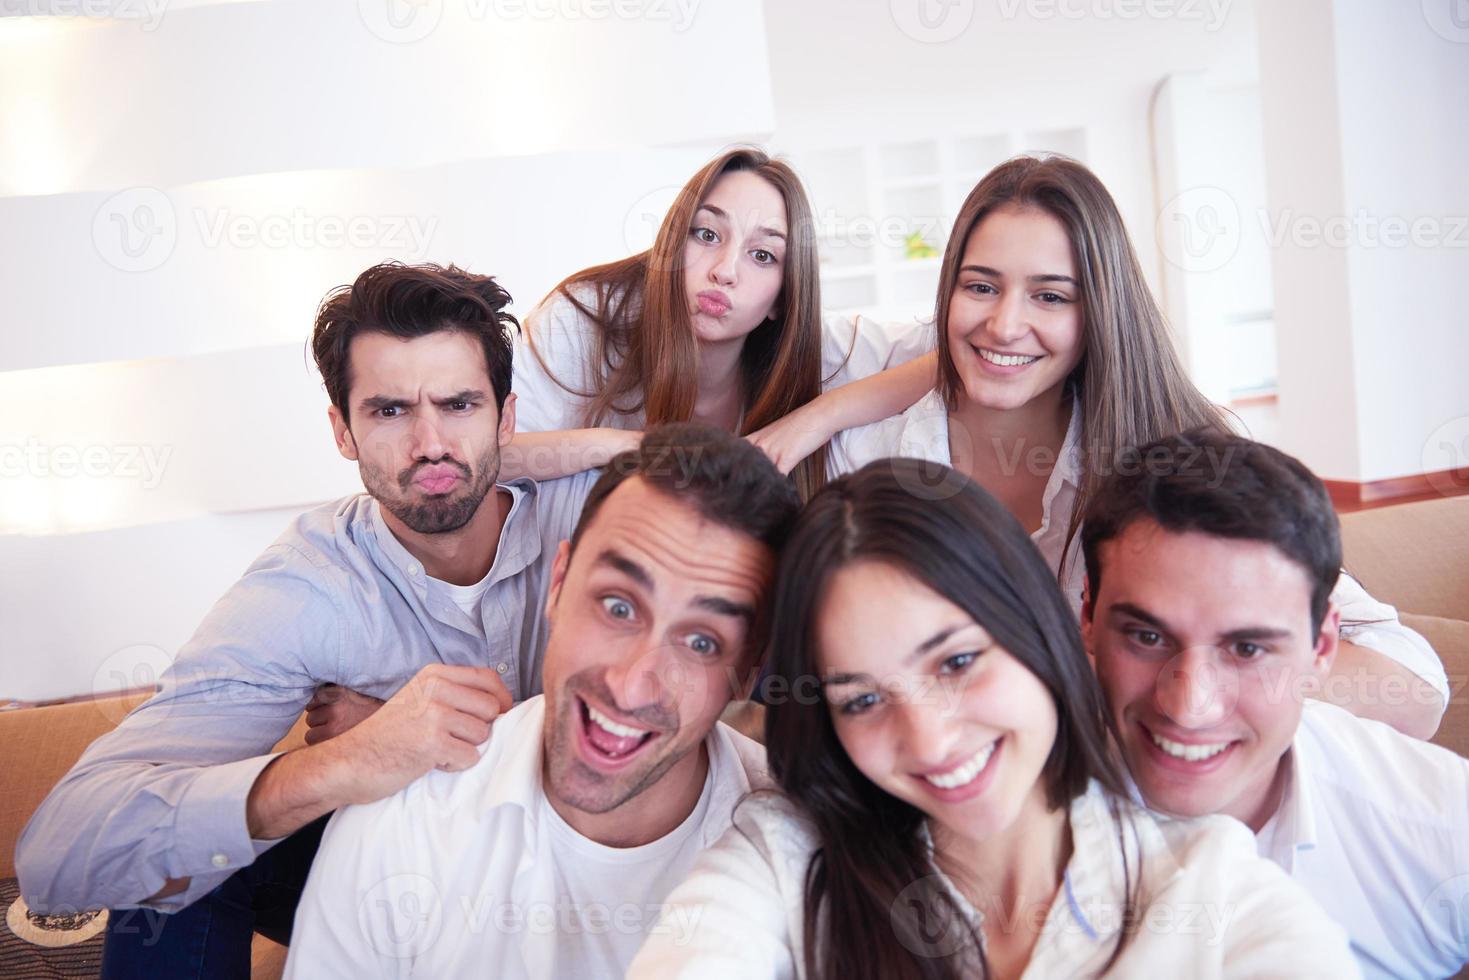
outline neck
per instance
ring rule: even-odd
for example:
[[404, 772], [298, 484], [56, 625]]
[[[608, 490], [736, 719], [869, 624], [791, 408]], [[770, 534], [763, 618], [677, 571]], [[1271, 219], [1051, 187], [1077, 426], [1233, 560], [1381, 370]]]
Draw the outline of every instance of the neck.
[[741, 363], [744, 338], [710, 344], [701, 341], [698, 346], [697, 389], [694, 419], [734, 431], [738, 426], [743, 406]]
[[696, 750], [686, 754], [641, 792], [604, 813], [591, 813], [581, 810], [558, 798], [546, 778], [544, 753], [542, 767], [542, 783], [551, 806], [564, 821], [582, 836], [607, 847], [630, 848], [653, 843], [672, 832], [691, 815], [703, 792], [709, 769], [708, 746], [702, 742]]
[[972, 904], [983, 913], [987, 932], [1013, 930], [1022, 924], [1033, 925], [1037, 933], [1058, 890], [1072, 850], [1068, 808], [1047, 809], [1043, 787], [1037, 786], [1019, 815], [1005, 830], [980, 842], [958, 837], [931, 823], [937, 863]]
[[[1072, 411], [1072, 400], [1064, 395], [1064, 385], [1058, 385], [1015, 408], [1001, 409], [977, 404], [966, 397], [961, 397], [959, 406], [949, 412], [950, 424], [951, 457], [955, 459], [972, 459], [977, 474], [1008, 473], [1007, 461], [1025, 460], [1030, 452], [1037, 447], [1049, 449], [1052, 466], [1064, 442]], [[955, 438], [973, 440], [971, 445], [954, 445]]]
[[456, 531], [434, 534], [423, 534], [413, 530], [403, 523], [386, 508], [381, 508], [382, 517], [393, 535], [415, 559], [421, 563], [427, 576], [455, 585], [469, 586], [482, 580], [494, 563], [502, 530], [513, 500], [509, 492], [496, 487], [482, 502], [469, 522]]
[[1257, 835], [1275, 815], [1281, 804], [1293, 774], [1292, 754], [1288, 751], [1281, 758], [1268, 782], [1256, 792], [1243, 796], [1224, 809], [1225, 813], [1245, 823]]

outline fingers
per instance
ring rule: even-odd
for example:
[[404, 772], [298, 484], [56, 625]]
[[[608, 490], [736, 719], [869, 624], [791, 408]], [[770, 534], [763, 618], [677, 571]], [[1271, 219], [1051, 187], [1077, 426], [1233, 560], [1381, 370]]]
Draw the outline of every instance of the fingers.
[[318, 687], [314, 693], [312, 698], [305, 707], [307, 711], [325, 705], [331, 704], [342, 699], [348, 693], [348, 689], [335, 684], [325, 684]]
[[[441, 680], [447, 680], [454, 686], [465, 689], [482, 692], [493, 698], [498, 705], [497, 713], [509, 711], [513, 706], [513, 700], [504, 682], [496, 671], [489, 668], [458, 665], [432, 665], [419, 672], [433, 671], [433, 675]], [[495, 715], [481, 713], [487, 719]]]

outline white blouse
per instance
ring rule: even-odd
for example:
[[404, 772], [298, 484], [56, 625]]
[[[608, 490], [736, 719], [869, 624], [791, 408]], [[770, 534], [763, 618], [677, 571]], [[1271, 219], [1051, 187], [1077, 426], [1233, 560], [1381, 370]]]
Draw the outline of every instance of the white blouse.
[[[1345, 933], [1277, 865], [1257, 856], [1252, 835], [1244, 825], [1224, 816], [1175, 821], [1122, 802], [1122, 828], [1096, 785], [1070, 805], [1074, 849], [1023, 978], [1159, 977], [1218, 978], [1339, 978], [1359, 976]], [[664, 918], [686, 924], [682, 935], [656, 929], [631, 963], [628, 978], [750, 979], [804, 977], [805, 880], [817, 842], [813, 829], [784, 797], [763, 793], [739, 805], [732, 825], [666, 900]], [[1142, 921], [1111, 967], [1104, 969], [1119, 937], [1127, 901], [1127, 872], [1135, 890], [1133, 912]], [[944, 883], [977, 930], [982, 919], [945, 879]], [[942, 955], [949, 933], [935, 938], [935, 951]]]
[[[827, 468], [832, 478], [853, 471], [873, 461], [901, 455], [951, 465], [948, 412], [941, 394], [935, 388], [904, 412], [883, 421], [841, 432], [831, 441]], [[1449, 696], [1448, 679], [1441, 659], [1422, 635], [1402, 624], [1394, 607], [1373, 598], [1355, 579], [1343, 571], [1330, 597], [1339, 608], [1344, 622], [1340, 638], [1381, 654], [1403, 665], [1438, 690], [1446, 709]], [[1071, 514], [1081, 483], [1081, 403], [1075, 402], [1062, 448], [1043, 492], [1043, 522], [1031, 536], [1052, 570], [1060, 566]], [[1066, 568], [1059, 581], [1068, 600], [1079, 616], [1085, 575], [1078, 532], [1066, 557]]]
[[[516, 427], [521, 432], [559, 431], [589, 426], [587, 414], [592, 398], [578, 393], [599, 391], [603, 365], [596, 364], [598, 327], [560, 292], [553, 293], [526, 316], [514, 345], [512, 391], [516, 393]], [[822, 391], [890, 369], [933, 350], [935, 336], [930, 324], [884, 325], [865, 317], [822, 316]], [[640, 430], [645, 423], [641, 408], [632, 412], [613, 414], [601, 423], [606, 427]], [[596, 293], [591, 286], [571, 287], [577, 298], [591, 305]]]

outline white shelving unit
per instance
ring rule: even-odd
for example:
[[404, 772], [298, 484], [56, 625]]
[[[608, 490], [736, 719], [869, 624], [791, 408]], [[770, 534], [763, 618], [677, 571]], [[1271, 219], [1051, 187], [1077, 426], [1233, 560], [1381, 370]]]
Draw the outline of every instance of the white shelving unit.
[[[994, 133], [980, 133], [814, 149], [793, 156], [812, 198], [820, 248], [823, 306], [828, 310], [864, 313], [889, 321], [931, 316], [942, 254], [954, 219], [962, 203], [977, 182], [997, 164], [1018, 153], [1062, 153], [1084, 161], [1087, 137], [1083, 128]], [[907, 258], [905, 239], [916, 232], [938, 252], [934, 257]]]

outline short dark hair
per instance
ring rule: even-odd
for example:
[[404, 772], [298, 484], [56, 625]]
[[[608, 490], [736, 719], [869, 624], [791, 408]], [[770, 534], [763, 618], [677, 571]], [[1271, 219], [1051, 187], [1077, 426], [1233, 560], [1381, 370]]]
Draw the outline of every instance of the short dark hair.
[[502, 411], [512, 383], [512, 328], [518, 329], [518, 320], [504, 309], [512, 301], [510, 294], [491, 277], [472, 274], [452, 265], [405, 265], [399, 262], [386, 262], [368, 268], [349, 286], [340, 286], [330, 292], [318, 307], [310, 347], [330, 399], [350, 424], [349, 397], [351, 382], [350, 347], [354, 336], [374, 331], [409, 340], [444, 330], [462, 331], [480, 340], [498, 411]]
[[1338, 519], [1325, 486], [1303, 463], [1281, 451], [1246, 438], [1203, 428], [1160, 439], [1119, 455], [1117, 469], [1102, 484], [1085, 513], [1081, 536], [1090, 594], [1096, 596], [1102, 577], [1100, 547], [1140, 519], [1149, 519], [1173, 533], [1196, 532], [1217, 537], [1270, 543], [1305, 572], [1312, 588], [1310, 609], [1313, 632], [1319, 630], [1341, 570], [1342, 557]]
[[[648, 430], [637, 448], [614, 455], [590, 491], [570, 539], [571, 555], [607, 497], [628, 478], [636, 476], [661, 493], [689, 504], [705, 519], [757, 539], [779, 555], [800, 508], [800, 499], [792, 481], [782, 475], [764, 452], [751, 443], [717, 427], [692, 422], [665, 424]], [[760, 650], [768, 634], [768, 610], [759, 609], [751, 636], [751, 649]]]

